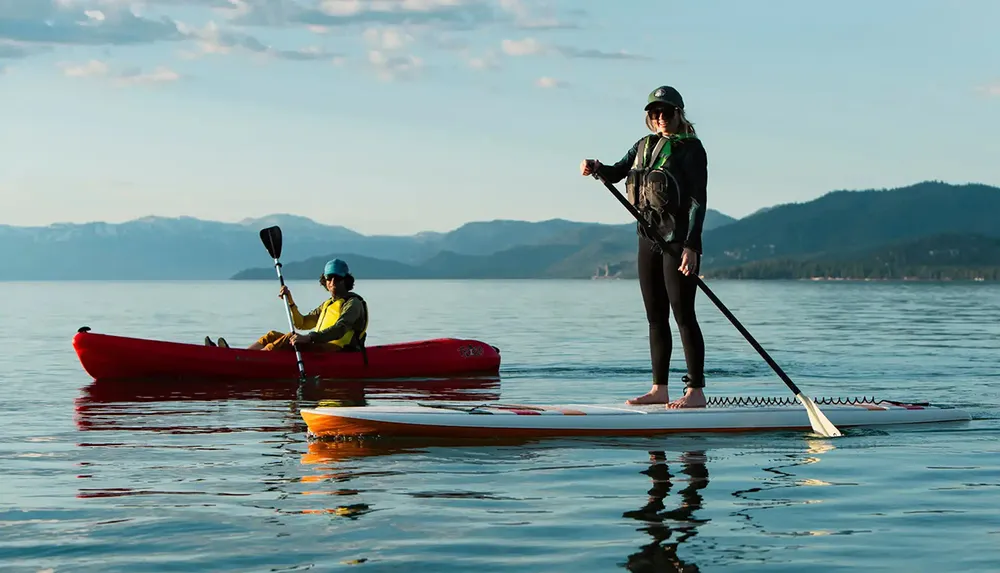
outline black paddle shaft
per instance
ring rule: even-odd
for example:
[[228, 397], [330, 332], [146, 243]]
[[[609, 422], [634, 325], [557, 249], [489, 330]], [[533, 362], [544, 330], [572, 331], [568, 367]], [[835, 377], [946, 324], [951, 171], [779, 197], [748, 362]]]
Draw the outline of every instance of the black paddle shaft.
[[[282, 233], [280, 227], [276, 226], [261, 229], [259, 236], [267, 251], [274, 261], [279, 282], [283, 288], [285, 285], [281, 271], [281, 264], [279, 260], [282, 248]], [[296, 354], [297, 363], [300, 374], [300, 381], [304, 382], [306, 378], [303, 359], [297, 344], [293, 344], [292, 346]], [[289, 325], [290, 330], [294, 332], [294, 323], [292, 318], [291, 311], [286, 299], [286, 308]]]
[[[800, 394], [800, 390], [795, 384], [748, 331], [696, 273], [692, 278], [719, 309], [730, 321], [782, 380], [796, 395]], [[648, 236], [652, 237], [663, 251], [674, 255], [680, 258], [677, 248], [670, 246], [663, 237], [613, 185], [594, 172], [593, 176], [601, 181], [616, 198], [625, 206], [646, 232]]]

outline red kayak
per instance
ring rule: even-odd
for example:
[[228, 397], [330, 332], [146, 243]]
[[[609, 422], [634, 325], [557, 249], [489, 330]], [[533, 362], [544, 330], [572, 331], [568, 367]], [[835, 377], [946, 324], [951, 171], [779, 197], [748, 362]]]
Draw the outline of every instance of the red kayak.
[[[299, 375], [295, 354], [291, 351], [264, 351], [206, 346], [201, 344], [172, 342], [92, 333], [88, 327], [81, 327], [73, 339], [73, 346], [85, 371], [95, 379], [176, 378], [198, 377], [256, 379], [297, 379]], [[498, 375], [501, 355], [496, 347], [477, 340], [440, 338], [367, 347], [368, 366], [360, 352], [302, 353], [306, 376], [330, 379], [405, 378], [445, 377], [460, 375]]]

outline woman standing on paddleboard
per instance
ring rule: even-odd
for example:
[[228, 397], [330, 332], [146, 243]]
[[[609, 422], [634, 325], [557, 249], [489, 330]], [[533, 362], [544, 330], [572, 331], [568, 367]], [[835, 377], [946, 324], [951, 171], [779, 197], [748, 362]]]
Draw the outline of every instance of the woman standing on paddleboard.
[[[707, 154], [691, 123], [685, 117], [683, 98], [677, 90], [668, 86], [660, 86], [647, 97], [645, 124], [653, 134], [641, 138], [615, 165], [603, 165], [598, 160], [588, 159], [582, 162], [581, 171], [584, 176], [595, 174], [611, 184], [626, 178], [627, 198], [669, 245], [673, 252], [663, 252], [642, 227], [638, 225], [638, 277], [648, 322], [653, 379], [652, 389], [644, 395], [627, 401], [628, 405], [666, 403], [668, 408], [704, 407], [704, 340], [695, 312], [696, 281], [702, 249], [701, 237], [707, 202]], [[683, 379], [687, 388], [683, 396], [671, 403], [668, 394], [668, 379], [672, 342], [669, 319], [672, 310], [684, 349], [688, 373]]]

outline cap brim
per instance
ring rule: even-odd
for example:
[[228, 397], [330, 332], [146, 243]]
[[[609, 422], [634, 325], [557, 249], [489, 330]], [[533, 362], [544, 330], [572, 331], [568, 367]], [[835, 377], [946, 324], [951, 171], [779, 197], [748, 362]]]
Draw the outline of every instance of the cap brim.
[[654, 101], [649, 103], [645, 106], [644, 111], [649, 111], [652, 107], [657, 106], [670, 106], [676, 108], [680, 108], [676, 104], [671, 102], [665, 101], [661, 101], [657, 100], [659, 101]]

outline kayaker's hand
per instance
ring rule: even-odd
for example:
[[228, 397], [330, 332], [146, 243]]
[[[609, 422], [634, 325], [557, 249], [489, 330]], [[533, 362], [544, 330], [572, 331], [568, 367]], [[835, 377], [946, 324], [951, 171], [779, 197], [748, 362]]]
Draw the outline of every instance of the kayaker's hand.
[[595, 159], [586, 159], [581, 162], [581, 174], [584, 176], [588, 176], [593, 174], [597, 172], [601, 165], [600, 161]]
[[307, 344], [311, 342], [311, 334], [307, 333], [301, 334], [296, 333], [291, 336], [289, 340], [292, 345]]
[[287, 285], [283, 285], [279, 290], [278, 298], [283, 298], [287, 296], [287, 301], [289, 305], [294, 304], [291, 292]]

